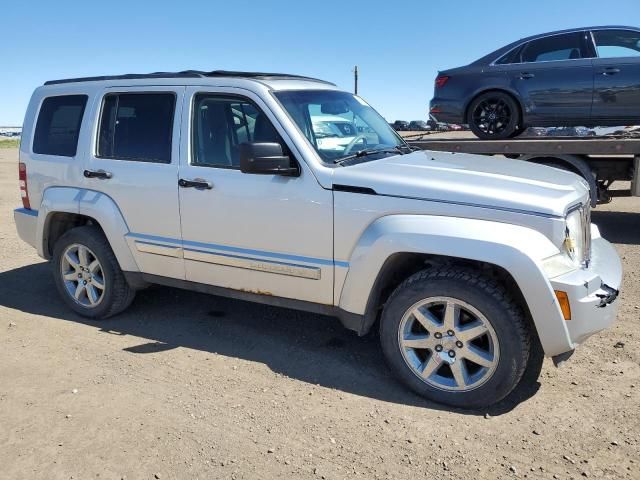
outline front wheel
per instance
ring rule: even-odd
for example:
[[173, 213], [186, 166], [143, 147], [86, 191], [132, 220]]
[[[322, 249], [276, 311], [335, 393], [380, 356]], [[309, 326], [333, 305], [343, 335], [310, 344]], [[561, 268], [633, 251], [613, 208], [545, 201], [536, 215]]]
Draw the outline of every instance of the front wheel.
[[484, 407], [496, 403], [511, 393], [520, 381], [527, 367], [532, 343], [532, 335], [521, 308], [509, 295], [505, 288], [493, 280], [474, 270], [454, 267], [442, 267], [422, 271], [410, 277], [394, 291], [384, 309], [381, 322], [381, 338], [382, 348], [389, 365], [399, 378], [414, 391], [432, 401], [462, 408]]
[[471, 104], [468, 111], [468, 120], [471, 131], [480, 139], [504, 139], [512, 137], [522, 133], [519, 129], [522, 122], [518, 105], [514, 99], [509, 95], [503, 92], [487, 92], [477, 97]]
[[58, 291], [68, 306], [77, 313], [83, 316], [96, 319], [103, 319], [119, 313], [130, 305], [135, 295], [135, 291], [126, 281], [108, 241], [100, 229], [93, 226], [83, 226], [69, 230], [56, 242], [52, 258], [54, 279]]

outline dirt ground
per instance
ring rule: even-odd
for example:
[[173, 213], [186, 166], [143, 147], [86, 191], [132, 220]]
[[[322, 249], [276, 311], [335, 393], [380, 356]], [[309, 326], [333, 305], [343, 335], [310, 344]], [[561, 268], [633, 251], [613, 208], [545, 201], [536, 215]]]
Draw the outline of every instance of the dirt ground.
[[421, 400], [396, 382], [385, 367], [375, 334], [361, 339], [330, 318], [165, 288], [154, 288], [140, 293], [130, 310], [107, 322], [92, 322], [70, 313], [56, 294], [48, 264], [17, 238], [11, 211], [19, 205], [16, 149], [0, 149], [0, 479], [186, 479], [347, 478], [380, 479], [436, 478], [441, 479], [554, 478], [640, 479], [640, 198], [621, 198], [594, 211], [593, 220], [616, 246], [624, 261], [625, 275], [618, 323], [612, 328], [591, 338], [560, 370], [547, 360], [538, 383], [488, 411], [456, 411]]

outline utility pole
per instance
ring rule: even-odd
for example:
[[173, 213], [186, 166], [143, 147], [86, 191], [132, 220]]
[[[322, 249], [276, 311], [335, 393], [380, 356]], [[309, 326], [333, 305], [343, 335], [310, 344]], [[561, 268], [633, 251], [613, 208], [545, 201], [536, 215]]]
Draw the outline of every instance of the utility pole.
[[353, 72], [354, 74], [354, 92], [356, 96], [358, 93], [358, 67], [357, 64], [354, 68]]

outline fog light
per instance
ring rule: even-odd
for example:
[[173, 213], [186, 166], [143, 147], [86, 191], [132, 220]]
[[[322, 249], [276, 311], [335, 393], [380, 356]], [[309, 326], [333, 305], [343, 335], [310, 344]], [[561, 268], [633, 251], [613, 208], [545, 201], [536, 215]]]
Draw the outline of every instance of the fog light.
[[568, 296], [566, 292], [556, 290], [555, 293], [559, 303], [564, 319], [567, 321], [571, 320], [571, 310]]

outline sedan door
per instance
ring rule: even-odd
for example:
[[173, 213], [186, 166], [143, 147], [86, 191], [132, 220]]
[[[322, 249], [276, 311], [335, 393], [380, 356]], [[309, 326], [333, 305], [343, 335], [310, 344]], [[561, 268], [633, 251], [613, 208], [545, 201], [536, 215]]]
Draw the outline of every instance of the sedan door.
[[594, 62], [594, 85], [595, 91], [592, 114], [593, 124], [606, 126], [625, 125], [640, 123], [640, 32], [631, 30], [623, 30], [608, 29], [593, 31], [593, 38], [598, 57]]
[[[333, 303], [333, 220], [332, 191], [323, 189], [299, 156], [270, 111], [257, 95], [242, 89], [191, 87], [186, 92], [183, 114], [182, 155], [179, 173], [181, 187], [179, 191], [183, 250], [187, 280], [219, 287], [270, 296], [292, 298], [326, 305]], [[300, 170], [300, 176], [263, 175], [242, 173], [239, 168], [239, 145], [248, 142], [279, 142]]]
[[518, 92], [524, 108], [525, 122], [538, 126], [555, 126], [587, 123], [590, 115], [593, 92], [593, 69], [591, 55], [585, 44], [585, 32], [574, 32], [545, 37], [528, 42], [519, 48], [519, 52], [510, 64], [496, 66], [504, 71], [508, 75], [511, 88]]

